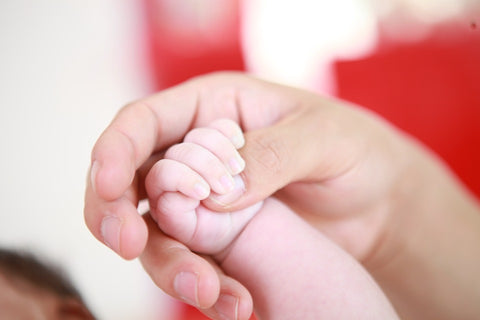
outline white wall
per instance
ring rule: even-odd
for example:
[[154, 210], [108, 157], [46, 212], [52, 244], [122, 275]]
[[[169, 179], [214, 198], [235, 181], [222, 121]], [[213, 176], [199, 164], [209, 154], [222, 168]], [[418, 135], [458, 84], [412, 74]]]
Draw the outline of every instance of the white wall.
[[142, 18], [138, 0], [1, 0], [0, 8], [0, 246], [27, 248], [65, 267], [71, 275], [91, 307], [101, 319], [151, 319], [165, 300], [146, 278], [138, 262], [126, 262], [116, 256], [92, 237], [85, 227], [83, 219], [83, 199], [84, 185], [91, 149], [95, 140], [119, 108], [127, 102], [143, 95], [148, 91], [148, 81], [143, 63]]

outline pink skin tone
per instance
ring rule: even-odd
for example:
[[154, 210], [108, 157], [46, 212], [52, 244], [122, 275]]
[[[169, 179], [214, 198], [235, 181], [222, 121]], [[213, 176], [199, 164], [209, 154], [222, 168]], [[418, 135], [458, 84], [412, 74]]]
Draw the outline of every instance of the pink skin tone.
[[220, 214], [205, 207], [199, 203], [209, 197], [217, 201], [244, 188], [242, 180], [238, 175], [245, 168], [245, 163], [236, 148], [243, 146], [243, 136], [240, 128], [235, 122], [225, 119], [221, 119], [212, 123], [207, 127], [194, 129], [187, 134], [183, 143], [175, 145], [167, 150], [163, 159], [157, 162], [148, 173], [145, 182], [147, 192], [150, 202], [151, 214], [164, 232], [185, 244], [192, 250], [208, 254], [214, 254], [224, 250], [243, 228], [262, 204], [257, 204], [242, 210]]
[[[151, 207], [151, 216], [163, 232], [183, 243], [191, 250], [211, 256], [224, 272], [241, 282], [252, 295], [257, 315], [261, 319], [393, 319], [398, 318], [389, 302], [372, 278], [353, 258], [301, 219], [285, 205], [272, 197], [242, 210], [231, 212], [215, 212], [202, 205], [201, 201], [208, 198], [217, 200], [245, 187], [239, 175], [244, 169], [245, 163], [237, 151], [243, 144], [240, 127], [231, 120], [221, 119], [213, 122], [207, 127], [194, 129], [187, 134], [183, 142], [168, 149], [163, 159], [157, 162], [148, 173], [145, 181]], [[224, 288], [215, 307], [203, 312], [214, 319], [248, 319], [252, 310], [251, 300], [240, 296]], [[193, 305], [198, 305], [196, 274], [185, 272], [174, 280], [175, 290], [184, 292], [180, 299]]]

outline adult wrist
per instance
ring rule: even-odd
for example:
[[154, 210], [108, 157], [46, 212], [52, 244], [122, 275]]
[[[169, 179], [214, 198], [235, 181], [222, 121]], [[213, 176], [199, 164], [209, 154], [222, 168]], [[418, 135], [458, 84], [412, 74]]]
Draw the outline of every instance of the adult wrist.
[[474, 199], [443, 162], [424, 147], [408, 138], [404, 147], [407, 157], [391, 196], [391, 203], [388, 227], [376, 252], [375, 259], [370, 260], [366, 267], [377, 281], [392, 301], [401, 317], [409, 318], [436, 319], [460, 318], [464, 319], [475, 318], [480, 312], [476, 302], [480, 299], [480, 281], [478, 275], [480, 268], [480, 260], [476, 254], [480, 240], [480, 216], [478, 207]]

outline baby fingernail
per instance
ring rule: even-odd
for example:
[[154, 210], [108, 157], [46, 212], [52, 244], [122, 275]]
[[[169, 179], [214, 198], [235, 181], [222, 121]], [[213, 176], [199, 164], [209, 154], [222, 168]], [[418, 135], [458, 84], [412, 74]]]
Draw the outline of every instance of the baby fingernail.
[[174, 289], [181, 299], [185, 302], [193, 306], [199, 306], [198, 299], [197, 282], [198, 278], [196, 274], [189, 272], [181, 272], [177, 274], [174, 280]]
[[223, 191], [222, 194], [228, 193], [229, 192], [233, 190], [235, 186], [235, 184], [234, 180], [230, 174], [224, 174], [220, 179], [220, 183], [222, 187]]
[[231, 140], [232, 144], [234, 145], [236, 149], [239, 149], [243, 147], [245, 143], [245, 140], [243, 134], [239, 133], [232, 136], [230, 140]]
[[102, 220], [101, 227], [101, 232], [103, 239], [104, 243], [113, 250], [118, 253], [120, 249], [120, 232], [122, 223], [117, 217], [113, 216], [107, 216]]
[[239, 156], [232, 158], [229, 162], [230, 171], [232, 175], [236, 175], [240, 173], [244, 170], [245, 166], [245, 161]]
[[200, 200], [207, 198], [210, 193], [210, 189], [208, 185], [204, 183], [199, 182], [194, 185], [194, 187], [195, 191]]
[[238, 319], [238, 310], [239, 298], [228, 294], [221, 294], [214, 307], [221, 319], [228, 320], [234, 320]]
[[237, 175], [233, 177], [234, 183], [234, 187], [232, 191], [228, 193], [220, 195], [218, 194], [211, 194], [210, 197], [213, 201], [223, 206], [229, 205], [241, 197], [245, 192], [245, 185], [242, 178], [238, 175]]

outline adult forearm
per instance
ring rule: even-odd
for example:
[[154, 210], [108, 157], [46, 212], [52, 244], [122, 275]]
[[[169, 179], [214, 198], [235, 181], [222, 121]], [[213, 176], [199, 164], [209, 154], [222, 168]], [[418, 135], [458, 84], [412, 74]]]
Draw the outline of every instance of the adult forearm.
[[393, 210], [397, 211], [391, 215], [390, 230], [386, 233], [377, 253], [377, 259], [372, 261], [366, 266], [388, 295], [402, 318], [409, 319], [478, 319], [480, 315], [480, 232], [480, 212], [477, 202], [473, 197], [450, 172], [446, 166], [422, 147], [413, 143], [408, 155], [411, 160], [392, 196]]

